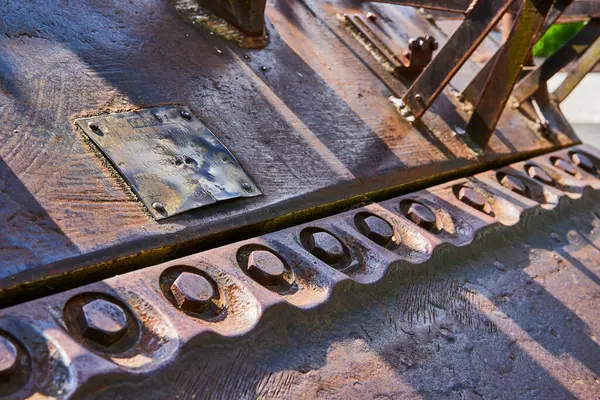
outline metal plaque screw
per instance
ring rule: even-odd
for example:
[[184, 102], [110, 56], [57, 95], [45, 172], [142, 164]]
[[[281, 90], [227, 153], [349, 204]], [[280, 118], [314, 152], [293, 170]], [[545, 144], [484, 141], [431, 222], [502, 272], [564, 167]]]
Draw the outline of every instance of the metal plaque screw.
[[559, 158], [558, 158], [554, 161], [553, 165], [557, 168], [565, 172], [570, 175], [575, 176], [577, 175], [577, 171], [575, 167], [569, 162]]
[[11, 340], [4, 336], [0, 335], [0, 381], [8, 381], [17, 369], [18, 363], [18, 351], [16, 346]]
[[191, 119], [191, 115], [188, 111], [184, 110], [183, 109], [180, 113], [181, 117], [187, 120], [189, 120]]
[[357, 226], [361, 233], [377, 244], [384, 247], [394, 238], [394, 232], [392, 226], [388, 222], [381, 218], [374, 215], [371, 215], [358, 221]]
[[89, 122], [88, 125], [89, 129], [91, 129], [93, 131], [98, 131], [99, 129], [99, 125], [95, 122]]
[[95, 342], [104, 346], [108, 346], [117, 342], [125, 335], [127, 328], [127, 316], [121, 307], [113, 303], [103, 299], [97, 299], [88, 303], [81, 308], [79, 313], [78, 320], [83, 336]]
[[249, 183], [245, 182], [243, 182], [242, 185], [242, 187], [244, 190], [249, 192], [252, 191], [252, 187]]
[[575, 153], [571, 155], [571, 157], [572, 161], [579, 167], [590, 173], [595, 174], [599, 171], [598, 170], [595, 164], [590, 158], [583, 154], [579, 153]]
[[186, 311], [197, 312], [202, 312], [210, 305], [211, 300], [215, 298], [215, 292], [212, 284], [207, 279], [200, 275], [188, 272], [182, 272], [174, 282], [171, 287], [171, 292], [179, 308]]
[[511, 175], [504, 175], [500, 180], [501, 185], [510, 190], [520, 195], [526, 196], [527, 192], [527, 188], [525, 184], [518, 178]]
[[408, 209], [407, 214], [411, 221], [423, 228], [427, 230], [431, 230], [435, 225], [436, 221], [436, 217], [432, 210], [427, 207], [417, 202], [411, 204], [410, 208]]
[[165, 207], [162, 203], [158, 202], [154, 202], [153, 201], [152, 206], [157, 212], [162, 213], [166, 212], [166, 208]]
[[491, 208], [484, 196], [482, 194], [471, 188], [466, 187], [462, 187], [458, 193], [458, 199], [464, 203], [480, 211], [487, 213], [491, 213]]
[[315, 256], [331, 266], [341, 261], [344, 255], [344, 251], [342, 243], [332, 235], [326, 232], [319, 231], [311, 234], [311, 235], [307, 244], [307, 250]]
[[276, 285], [282, 283], [284, 274], [286, 269], [281, 259], [271, 252], [263, 250], [255, 250], [249, 255], [247, 271], [249, 275], [258, 282], [264, 285]]
[[530, 166], [527, 170], [528, 175], [533, 179], [535, 179], [541, 182], [546, 184], [551, 185], [555, 182], [554, 181], [542, 168], [535, 166]]

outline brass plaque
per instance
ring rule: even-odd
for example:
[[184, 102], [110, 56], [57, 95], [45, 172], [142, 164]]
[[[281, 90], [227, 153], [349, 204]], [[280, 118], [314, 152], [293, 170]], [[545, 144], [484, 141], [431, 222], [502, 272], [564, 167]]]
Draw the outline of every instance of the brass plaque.
[[231, 153], [187, 107], [179, 106], [165, 106], [135, 111], [87, 118], [77, 119], [76, 123], [97, 146], [122, 176], [157, 220], [220, 201], [240, 197], [252, 197], [262, 194], [256, 185], [252, 182]]

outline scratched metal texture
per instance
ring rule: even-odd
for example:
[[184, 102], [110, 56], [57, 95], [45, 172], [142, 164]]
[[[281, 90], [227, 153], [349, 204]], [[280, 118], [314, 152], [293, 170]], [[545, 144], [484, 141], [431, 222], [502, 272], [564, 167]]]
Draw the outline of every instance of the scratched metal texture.
[[229, 151], [186, 106], [170, 106], [139, 110], [132, 112], [103, 115], [75, 120], [78, 126], [109, 160], [157, 221], [192, 209], [239, 197], [253, 197], [261, 194]]
[[[18, 373], [26, 383], [16, 388], [0, 382], [0, 390], [12, 390], [12, 399], [33, 396], [112, 399], [151, 398], [450, 398], [526, 398], [530, 399], [567, 398], [596, 399], [600, 389], [600, 316], [596, 308], [600, 294], [600, 179], [578, 168], [572, 176], [552, 166], [557, 158], [568, 160], [576, 151], [600, 160], [600, 151], [588, 146], [579, 146], [359, 208], [320, 220], [126, 274], [0, 311], [0, 332], [10, 334], [27, 354]], [[98, 348], [76, 335], [65, 316], [70, 303], [83, 296], [106, 298], [121, 304], [131, 318], [127, 337], [111, 347]], [[166, 270], [183, 267], [202, 271], [215, 281], [224, 299], [224, 311], [217, 317], [197, 317], [179, 310], [161, 293], [160, 282]], [[294, 273], [297, 291], [277, 293], [258, 284], [241, 271], [237, 255], [247, 246], [263, 246], [277, 253]], [[308, 227], [325, 229], [340, 238], [351, 254], [347, 269], [336, 270], [309, 254], [299, 242], [300, 231]], [[354, 225], [356, 215], [370, 212], [390, 222], [401, 241], [394, 247], [382, 248], [361, 235]], [[419, 201], [435, 210], [439, 231], [426, 231], [403, 216], [400, 205], [403, 200]], [[491, 207], [490, 215], [463, 205], [455, 196], [456, 185], [469, 185], [484, 195]], [[511, 173], [527, 185], [529, 196], [518, 195], [498, 183], [498, 173]], [[528, 178], [524, 171], [531, 164], [543, 168], [555, 181], [549, 186]]]
[[[329, 214], [340, 206], [390, 191], [407, 190], [408, 185], [440, 180], [451, 174], [539, 154], [579, 142], [575, 136], [549, 140], [530, 128], [529, 121], [513, 110], [505, 111], [486, 155], [478, 156], [461, 139], [456, 128], [468, 120], [468, 114], [449, 88], [438, 98], [420, 124], [410, 126], [387, 100], [391, 93], [400, 98], [409, 83], [396, 79], [374, 60], [338, 20], [338, 13], [379, 12], [402, 39], [430, 34], [443, 46], [449, 36], [415, 9], [387, 4], [361, 4], [355, 1], [268, 1], [267, 9], [268, 46], [250, 51], [194, 25], [167, 0], [39, 2], [0, 0], [0, 172], [0, 302], [17, 302], [28, 289], [38, 297], [81, 279], [98, 279], [190, 253], [237, 235], [252, 235], [285, 226], [320, 211]], [[74, 119], [104, 113], [124, 111], [165, 104], [186, 104], [231, 152], [265, 196], [222, 203], [156, 222], [71, 123]], [[460, 91], [480, 67], [470, 60], [451, 83]]]

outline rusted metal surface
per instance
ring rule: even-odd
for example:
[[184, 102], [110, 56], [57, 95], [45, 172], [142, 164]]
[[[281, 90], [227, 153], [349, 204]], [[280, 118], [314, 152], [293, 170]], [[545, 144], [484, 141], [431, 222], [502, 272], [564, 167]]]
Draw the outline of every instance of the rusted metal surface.
[[431, 36], [412, 38], [408, 41], [408, 49], [401, 49], [393, 38], [393, 34], [385, 22], [380, 20], [377, 14], [371, 12], [363, 16], [359, 14], [349, 15], [344, 15], [344, 19], [352, 31], [359, 36], [359, 40], [363, 41], [367, 50], [375, 52], [375, 58], [383, 57], [383, 62], [385, 66], [389, 66], [390, 70], [394, 75], [399, 76], [407, 72], [418, 72], [423, 70], [431, 61], [434, 52], [438, 47], [437, 41]]
[[513, 91], [512, 95], [519, 104], [525, 101], [539, 89], [541, 84], [547, 81], [558, 72], [565, 67], [571, 62], [579, 58], [600, 36], [600, 19], [592, 19], [572, 38], [564, 45], [518, 82]]
[[[466, 20], [452, 36], [446, 36], [429, 14], [410, 8], [348, 0], [286, 2], [273, 0], [189, 1], [93, 4], [89, 2], [0, 2], [8, 17], [0, 23], [0, 179], [0, 267], [0, 305], [18, 305], [0, 310], [0, 398], [356, 398], [455, 397], [594, 398], [598, 392], [600, 322], [597, 312], [600, 235], [600, 151], [579, 142], [541, 82], [521, 111], [538, 120], [535, 126], [512, 108], [501, 114], [520, 67], [550, 8], [549, 1], [526, 0], [511, 34], [491, 67], [491, 76], [503, 83], [487, 82], [475, 107], [489, 132], [466, 130], [490, 148], [486, 154], [473, 151], [460, 128], [471, 117], [450, 85], [456, 72], [474, 75], [476, 61], [467, 59], [511, 1], [389, 1], [464, 13]], [[414, 125], [401, 118], [387, 99], [427, 100]], [[125, 183], [69, 123], [74, 120], [120, 171]], [[420, 79], [442, 71], [439, 88], [426, 81], [431, 95], [409, 94]], [[264, 196], [214, 204], [218, 200], [260, 191]], [[344, 15], [364, 41], [358, 42], [338, 18]], [[158, 220], [151, 219], [128, 190], [133, 189]], [[452, 181], [407, 194], [407, 189], [441, 182], [452, 176]], [[559, 2], [545, 21], [558, 17], [567, 2]], [[430, 62], [437, 42], [447, 51]], [[496, 169], [464, 178], [493, 164]], [[414, 74], [425, 67], [425, 73], [413, 84]], [[489, 99], [495, 87], [500, 99]]]
[[90, 117], [76, 120], [77, 124], [108, 159], [157, 220], [172, 216], [192, 209], [239, 197], [252, 197], [260, 195], [260, 191], [248, 176], [231, 153], [186, 106], [166, 106], [123, 113]]
[[380, 2], [400, 5], [433, 9], [441, 11], [461, 13], [465, 13], [471, 9], [474, 3], [474, 0], [360, 0], [364, 2]]
[[[0, 389], [7, 398], [23, 398], [35, 394], [48, 397], [142, 398], [152, 392], [152, 398], [234, 397], [253, 398], [273, 389], [281, 398], [314, 397], [325, 384], [328, 397], [344, 397], [348, 390], [359, 390], [357, 396], [371, 397], [411, 382], [416, 391], [404, 386], [406, 394], [465, 391], [494, 396], [504, 392], [501, 386], [510, 378], [512, 394], [533, 398], [563, 398], [565, 393], [587, 399], [597, 395], [598, 345], [594, 338], [600, 331], [595, 302], [598, 295], [600, 230], [599, 177], [570, 163], [581, 154], [600, 167], [600, 151], [588, 146], [578, 146], [396, 198], [372, 204], [333, 216], [106, 280], [0, 311], [0, 334], [19, 350], [21, 381], [0, 382]], [[185, 297], [218, 298], [219, 307], [208, 313], [182, 309], [172, 297], [173, 280], [181, 279], [184, 273], [201, 275], [210, 282], [211, 294], [177, 282]], [[399, 357], [388, 362], [398, 366], [409, 362], [413, 367], [380, 376], [375, 362], [352, 350], [357, 334], [373, 347], [376, 342]], [[248, 265], [261, 264], [255, 251], [272, 253], [264, 262], [282, 262], [291, 286], [265, 285], [248, 274]], [[364, 236], [358, 222], [369, 214], [385, 220], [394, 230], [393, 240], [384, 247]], [[115, 342], [90, 339], [77, 316], [84, 312], [101, 313], [93, 329], [125, 333]], [[434, 214], [433, 226], [418, 226], [402, 208], [406, 202], [420, 204]], [[302, 238], [307, 231], [326, 253], [342, 253], [343, 262], [317, 257]], [[475, 199], [473, 208], [465, 203], [465, 186], [484, 197], [491, 210], [482, 212]], [[445, 368], [462, 372], [447, 375], [445, 383], [431, 383], [427, 376], [439, 374], [439, 360], [446, 358]], [[513, 176], [527, 189], [519, 194], [501, 184], [500, 174]], [[338, 379], [350, 369], [361, 371], [358, 386]], [[534, 166], [553, 178], [547, 185], [527, 173]], [[471, 361], [466, 364], [454, 342], [470, 347]], [[459, 384], [464, 372], [483, 377], [466, 386]], [[552, 366], [552, 378], [529, 373]], [[325, 232], [339, 242], [333, 245], [328, 238], [314, 238], [314, 232]], [[414, 353], [408, 343], [423, 347], [424, 354]], [[440, 341], [425, 334], [433, 331]], [[309, 377], [320, 376], [316, 385]]]
[[507, 103], [514, 85], [517, 81], [523, 64], [530, 55], [530, 51], [552, 5], [553, 1], [549, 0], [525, 0], [519, 13], [516, 17], [513, 29], [506, 42], [499, 51], [486, 83], [479, 96], [474, 102], [474, 111], [465, 130], [469, 136], [482, 149], [486, 148], [490, 138], [494, 132], [497, 123]]
[[593, 44], [589, 47], [585, 53], [568, 68], [568, 74], [558, 87], [553, 91], [551, 96], [554, 101], [558, 103], [562, 102], [577, 86], [585, 76], [589, 72], [597, 65], [600, 60], [600, 39], [596, 39]]
[[490, 2], [478, 2], [469, 15], [451, 37], [433, 60], [419, 76], [402, 97], [401, 107], [405, 114], [420, 118], [444, 89], [450, 81], [496, 24], [509, 7], [513, 0], [494, 0]]
[[[512, 110], [504, 115], [485, 155], [475, 154], [456, 130], [469, 116], [449, 88], [441, 93], [418, 125], [407, 124], [388, 100], [390, 93], [400, 99], [412, 81], [389, 74], [338, 20], [338, 15], [378, 12], [407, 49], [409, 38], [432, 36], [442, 47], [449, 38], [419, 10], [387, 4], [340, 1], [267, 2], [269, 43], [265, 48], [250, 50], [191, 23], [169, 2], [157, 0], [130, 3], [73, 1], [26, 2], [3, 0], [0, 27], [0, 204], [0, 303], [9, 304], [76, 286], [79, 282], [97, 280], [280, 228], [369, 199], [379, 199], [458, 176], [578, 143], [578, 138], [548, 139], [531, 128], [528, 119]], [[135, 110], [163, 104], [185, 104], [231, 152], [260, 189], [264, 196], [223, 202], [156, 221], [70, 121], [92, 115]], [[476, 73], [476, 63], [467, 60], [460, 72], [463, 79]]]

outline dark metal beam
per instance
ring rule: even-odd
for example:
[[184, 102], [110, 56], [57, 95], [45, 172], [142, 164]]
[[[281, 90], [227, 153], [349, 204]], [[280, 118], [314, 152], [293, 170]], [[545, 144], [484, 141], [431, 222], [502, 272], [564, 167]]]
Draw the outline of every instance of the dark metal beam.
[[600, 60], [600, 39], [597, 39], [587, 50], [569, 69], [567, 76], [559, 86], [552, 94], [552, 99], [558, 103], [562, 102], [582, 80], [588, 72], [590, 72]]
[[525, 0], [522, 7], [517, 16], [512, 31], [505, 44], [500, 50], [479, 98], [474, 102], [475, 106], [473, 113], [466, 130], [472, 140], [482, 148], [486, 148], [488, 142], [505, 107], [514, 85], [519, 77], [523, 63], [529, 55], [534, 42], [552, 6], [553, 0]]
[[471, 55], [477, 47], [506, 11], [513, 0], [488, 0], [477, 3], [469, 15], [431, 62], [418, 77], [402, 98], [403, 103], [415, 118], [420, 118]]
[[250, 35], [260, 35], [264, 34], [265, 15], [266, 0], [230, 0], [226, 1], [220, 0], [198, 0], [198, 3], [203, 7], [213, 12], [244, 32]]
[[600, 19], [593, 19], [581, 30], [564, 45], [518, 83], [513, 91], [512, 96], [520, 103], [526, 100], [541, 87], [541, 85], [574, 60], [581, 56], [586, 50], [600, 35]]

